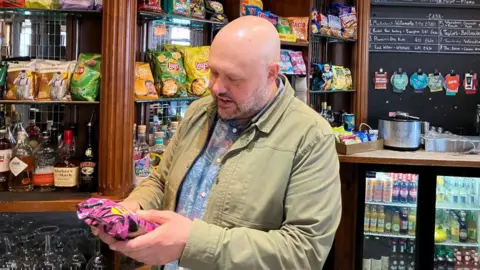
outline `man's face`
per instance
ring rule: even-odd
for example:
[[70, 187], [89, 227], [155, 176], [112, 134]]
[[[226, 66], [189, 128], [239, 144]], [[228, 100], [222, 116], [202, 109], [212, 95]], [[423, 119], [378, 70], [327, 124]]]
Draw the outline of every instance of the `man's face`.
[[209, 63], [209, 67], [211, 71], [209, 87], [212, 95], [217, 103], [219, 117], [225, 120], [240, 119], [250, 118], [263, 108], [268, 101], [269, 97], [269, 93], [268, 88], [271, 81], [269, 81], [269, 66], [267, 64], [240, 56], [237, 52], [229, 52], [221, 49], [216, 50], [212, 49], [210, 54]]

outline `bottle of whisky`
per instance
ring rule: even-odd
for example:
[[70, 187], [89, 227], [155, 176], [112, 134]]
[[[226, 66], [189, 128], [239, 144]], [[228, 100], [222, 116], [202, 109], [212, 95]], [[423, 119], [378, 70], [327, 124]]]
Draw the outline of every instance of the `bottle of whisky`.
[[56, 189], [74, 191], [78, 191], [80, 183], [79, 172], [79, 161], [75, 157], [75, 153], [73, 141], [73, 130], [65, 130], [63, 137], [63, 143], [62, 148], [60, 154], [60, 160], [55, 164], [54, 171], [54, 181]]
[[0, 191], [8, 191], [9, 165], [12, 153], [12, 151], [10, 142], [7, 137], [7, 131], [6, 129], [2, 129], [1, 131], [0, 129]]
[[32, 180], [33, 174], [33, 160], [32, 151], [31, 147], [27, 144], [27, 135], [24, 131], [19, 131], [17, 135], [18, 142], [14, 149], [13, 147], [11, 160], [9, 164], [10, 173], [9, 174], [9, 191], [14, 192], [28, 192], [33, 190]]
[[80, 163], [80, 169], [81, 185], [82, 191], [87, 192], [92, 192], [96, 191], [96, 169], [95, 152], [93, 144], [93, 129], [92, 124], [90, 121], [87, 125], [87, 146], [83, 154], [82, 159]]
[[38, 110], [39, 109], [31, 109], [30, 116], [29, 125], [26, 130], [27, 133], [29, 137], [29, 143], [28, 143], [34, 152], [35, 152], [37, 148], [39, 145], [40, 134], [41, 130], [40, 129], [36, 124], [35, 115]]
[[54, 167], [58, 159], [57, 156], [57, 150], [51, 143], [50, 137], [45, 133], [42, 138], [42, 142], [35, 154], [35, 163], [33, 177], [33, 183], [35, 191], [46, 192], [55, 190], [54, 183]]

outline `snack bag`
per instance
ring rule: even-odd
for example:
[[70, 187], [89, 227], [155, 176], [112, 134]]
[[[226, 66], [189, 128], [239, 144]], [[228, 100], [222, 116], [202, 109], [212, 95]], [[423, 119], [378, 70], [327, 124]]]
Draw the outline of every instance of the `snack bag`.
[[183, 52], [185, 48], [189, 47], [191, 46], [176, 44], [163, 44], [163, 48], [165, 51], [176, 52]]
[[191, 13], [193, 18], [205, 19], [206, 13], [204, 0], [191, 0]]
[[164, 13], [164, 12], [161, 5], [161, 0], [138, 0], [137, 3], [137, 9], [139, 10], [153, 12], [160, 13]]
[[357, 37], [357, 19], [355, 7], [345, 7], [340, 9], [340, 19], [342, 24], [343, 30], [343, 37], [347, 38], [356, 39]]
[[103, 229], [104, 232], [113, 237], [119, 240], [126, 240], [134, 238], [152, 231], [160, 225], [139, 218], [132, 212], [126, 208], [108, 199], [91, 198], [82, 202], [77, 205], [77, 217], [85, 222], [89, 226]]
[[246, 14], [244, 15], [258, 16], [259, 12], [262, 12], [262, 10], [256, 6], [245, 6], [245, 10]]
[[333, 90], [346, 90], [348, 85], [347, 79], [345, 75], [345, 71], [343, 67], [334, 65], [332, 68], [332, 74], [333, 72], [332, 80], [332, 84]]
[[185, 94], [186, 73], [184, 68], [182, 55], [178, 52], [170, 52], [157, 52], [154, 59], [155, 63], [155, 72], [159, 77], [159, 85], [161, 95], [167, 97], [173, 97], [184, 96]]
[[103, 0], [95, 0], [95, 10], [100, 11], [104, 10], [103, 9]]
[[10, 63], [8, 68], [7, 83], [7, 91], [4, 99], [11, 100], [33, 100], [35, 93], [35, 80], [34, 76], [35, 66], [35, 62], [33, 61], [31, 62], [20, 62]]
[[215, 14], [216, 13], [222, 14], [224, 13], [224, 9], [222, 4], [220, 2], [216, 1], [211, 1], [207, 0], [206, 5], [206, 11], [209, 13]]
[[331, 63], [326, 63], [320, 65], [322, 75], [321, 76], [322, 78], [321, 89], [325, 91], [328, 91], [332, 89], [333, 79], [333, 72], [331, 67], [332, 67]]
[[246, 6], [256, 6], [258, 9], [263, 10], [263, 2], [260, 0], [242, 0], [242, 15], [246, 15]]
[[291, 26], [292, 30], [296, 37], [296, 41], [299, 42], [308, 42], [308, 30], [309, 18], [307, 17], [289, 17], [288, 20]]
[[25, 8], [25, 0], [3, 0], [3, 7], [21, 8]]
[[349, 68], [345, 68], [344, 66], [343, 70], [344, 69], [345, 78], [346, 78], [347, 85], [345, 89], [347, 90], [351, 90], [353, 87], [353, 82], [351, 70]]
[[328, 35], [337, 37], [341, 37], [342, 35], [342, 27], [340, 18], [336, 16], [330, 15], [328, 15], [328, 25], [329, 29], [328, 31]]
[[6, 62], [1, 62], [0, 67], [0, 89], [3, 93], [3, 91], [6, 87], [7, 80], [8, 68], [8, 63]]
[[279, 18], [278, 16], [270, 12], [269, 15], [268, 20], [276, 27], [277, 27]]
[[300, 51], [289, 51], [289, 53], [293, 68], [294, 72], [294, 74], [299, 75], [305, 75], [306, 73], [306, 66], [304, 61], [302, 52]]
[[51, 0], [26, 0], [25, 3], [25, 7], [28, 8], [47, 9], [52, 9], [53, 3], [53, 1]]
[[93, 101], [97, 100], [99, 93], [101, 74], [101, 55], [97, 54], [80, 54], [71, 82], [71, 94], [73, 100], [88, 101]]
[[277, 30], [279, 34], [279, 37], [281, 41], [290, 42], [296, 42], [296, 37], [294, 33], [293, 34], [292, 29], [289, 22], [286, 18], [280, 17], [278, 19]]
[[74, 68], [75, 68], [75, 62], [64, 62], [58, 65], [46, 63], [37, 63], [35, 72], [37, 89], [36, 93], [36, 99], [39, 100], [67, 101], [71, 100], [69, 91], [70, 82]]
[[210, 50], [210, 46], [203, 46], [201, 47], [191, 47], [185, 49], [184, 62], [186, 72], [187, 76], [187, 91], [190, 96], [195, 96], [200, 97], [209, 95], [210, 91], [208, 90], [210, 73], [208, 62]]
[[319, 14], [318, 20], [320, 25], [320, 33], [324, 35], [330, 35], [331, 31], [329, 26], [328, 17], [322, 14]]
[[64, 9], [81, 10], [90, 10], [94, 9], [95, 4], [95, 0], [60, 0], [59, 3], [59, 5], [60, 9]]
[[289, 52], [291, 51], [287, 50], [281, 50], [280, 65], [280, 73], [285, 74], [294, 74], [294, 70], [292, 64]]
[[313, 33], [315, 34], [320, 32], [320, 24], [318, 18], [318, 12], [316, 8], [312, 8], [311, 16], [310, 18], [311, 22], [311, 26], [312, 32]]
[[159, 99], [158, 94], [155, 88], [153, 75], [151, 70], [149, 64], [144, 62], [136, 62], [135, 73], [135, 97], [140, 100], [145, 99]]
[[167, 12], [170, 14], [175, 14], [187, 17], [190, 17], [191, 13], [190, 7], [191, 3], [190, 0], [167, 0]]

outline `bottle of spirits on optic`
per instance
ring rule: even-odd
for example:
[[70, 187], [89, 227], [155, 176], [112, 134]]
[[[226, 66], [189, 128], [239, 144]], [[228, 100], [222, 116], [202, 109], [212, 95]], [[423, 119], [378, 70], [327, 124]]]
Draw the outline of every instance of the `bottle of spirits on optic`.
[[31, 147], [27, 143], [27, 133], [20, 131], [17, 136], [18, 140], [17, 145], [13, 148], [11, 160], [9, 164], [10, 173], [9, 174], [9, 191], [14, 192], [28, 192], [33, 190], [32, 180], [33, 174], [33, 156]]
[[9, 165], [12, 153], [11, 144], [7, 137], [7, 130], [3, 129], [1, 130], [0, 131], [0, 191], [8, 191], [9, 187], [8, 188], [9, 169]]
[[52, 191], [55, 189], [54, 184], [54, 167], [58, 159], [57, 156], [57, 150], [51, 143], [50, 137], [46, 133], [42, 138], [42, 142], [38, 149], [34, 155], [35, 159], [35, 163], [33, 177], [33, 186], [36, 191], [45, 192]]
[[95, 190], [96, 184], [96, 169], [95, 152], [93, 144], [93, 129], [92, 124], [90, 121], [87, 125], [87, 146], [83, 154], [80, 164], [81, 190], [85, 192], [93, 192], [97, 190]]
[[137, 185], [149, 175], [150, 171], [150, 165], [149, 154], [150, 146], [146, 142], [146, 126], [141, 124], [138, 128], [138, 134], [137, 143], [134, 149], [135, 175], [135, 179], [134, 184]]
[[63, 145], [60, 153], [60, 157], [59, 161], [55, 164], [54, 171], [54, 176], [55, 188], [57, 189], [73, 191], [78, 191], [80, 183], [79, 172], [79, 161], [75, 157], [75, 153], [73, 143], [73, 130], [65, 130], [63, 138]]
[[[28, 134], [23, 126], [23, 124], [21, 118], [21, 114], [19, 113], [15, 113], [15, 122], [12, 133], [13, 131], [14, 136], [18, 136], [18, 135], [20, 131], [26, 133], [24, 134]], [[18, 143], [18, 138], [16, 138], [15, 139]]]
[[5, 125], [7, 132], [7, 139], [10, 141], [11, 145], [16, 145], [16, 143], [15, 136], [13, 135], [11, 123], [11, 118], [9, 117], [5, 117]]

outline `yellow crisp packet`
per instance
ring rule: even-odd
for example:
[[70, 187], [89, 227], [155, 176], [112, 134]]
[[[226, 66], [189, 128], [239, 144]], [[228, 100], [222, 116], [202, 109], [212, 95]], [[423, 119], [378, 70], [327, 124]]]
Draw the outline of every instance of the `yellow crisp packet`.
[[70, 101], [71, 98], [69, 90], [70, 82], [76, 63], [75, 61], [71, 62], [61, 62], [57, 64], [50, 64], [47, 62], [37, 63], [35, 72], [37, 89], [36, 92], [36, 99], [39, 100], [66, 101]]
[[336, 90], [346, 90], [348, 86], [347, 78], [346, 77], [344, 68], [340, 66], [335, 66], [335, 64], [332, 68], [333, 78], [333, 89]]
[[209, 46], [203, 46], [201, 47], [197, 47], [185, 48], [184, 64], [187, 75], [187, 85], [188, 87], [187, 92], [189, 96], [194, 96], [199, 97], [206, 96], [210, 94], [208, 87], [209, 83], [210, 71], [208, 63], [210, 48]]
[[7, 91], [5, 95], [5, 99], [10, 100], [33, 100], [34, 98], [35, 80], [34, 75], [35, 65], [35, 61], [30, 62], [21, 62], [9, 63], [7, 79]]
[[149, 64], [144, 62], [136, 62], [135, 73], [135, 97], [140, 100], [145, 99], [159, 99], [158, 94], [155, 88], [153, 75]]

